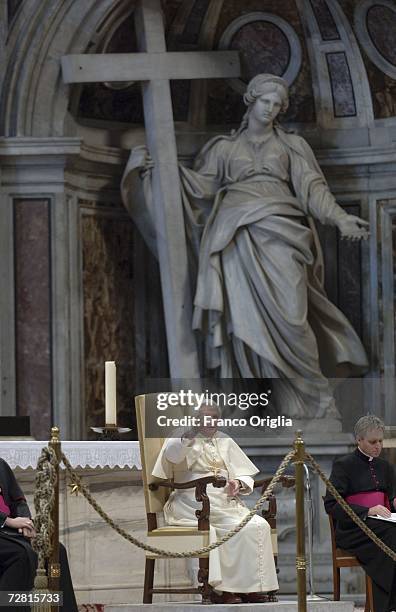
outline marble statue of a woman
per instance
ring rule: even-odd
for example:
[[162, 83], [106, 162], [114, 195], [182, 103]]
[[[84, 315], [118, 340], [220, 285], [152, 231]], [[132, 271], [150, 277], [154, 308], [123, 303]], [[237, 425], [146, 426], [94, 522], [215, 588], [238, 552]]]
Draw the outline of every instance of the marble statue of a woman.
[[247, 109], [239, 130], [229, 136], [218, 136], [209, 141], [199, 154], [192, 169], [181, 166], [180, 171], [187, 231], [192, 243], [199, 243], [192, 327], [203, 335], [208, 368], [217, 369], [220, 377], [243, 378], [273, 378], [282, 382], [278, 397], [287, 414], [294, 417], [333, 416], [337, 414], [327, 377], [362, 374], [367, 366], [367, 358], [360, 340], [347, 319], [327, 298], [323, 288], [321, 252], [313, 220], [338, 227], [342, 237], [354, 240], [368, 237], [367, 222], [345, 212], [335, 201], [311, 149], [302, 137], [285, 132], [276, 122], [278, 114], [288, 107], [288, 85], [282, 78], [262, 73], [251, 80], [244, 97]]

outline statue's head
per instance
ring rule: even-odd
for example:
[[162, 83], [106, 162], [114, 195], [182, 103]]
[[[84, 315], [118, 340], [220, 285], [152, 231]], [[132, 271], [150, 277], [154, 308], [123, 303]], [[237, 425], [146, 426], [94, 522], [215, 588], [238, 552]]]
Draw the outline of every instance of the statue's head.
[[246, 91], [243, 97], [245, 104], [249, 107], [255, 103], [257, 99], [268, 94], [277, 94], [281, 103], [280, 111], [284, 113], [287, 109], [289, 104], [289, 90], [287, 82], [283, 78], [269, 74], [258, 74], [248, 83]]

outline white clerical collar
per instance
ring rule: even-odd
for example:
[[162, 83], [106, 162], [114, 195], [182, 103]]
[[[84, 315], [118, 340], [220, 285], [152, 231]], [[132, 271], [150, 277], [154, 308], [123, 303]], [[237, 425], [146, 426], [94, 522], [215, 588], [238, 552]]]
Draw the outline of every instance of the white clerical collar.
[[357, 447], [360, 452], [365, 456], [367, 457], [369, 461], [371, 461], [375, 458], [367, 454], [358, 446], [359, 447]]

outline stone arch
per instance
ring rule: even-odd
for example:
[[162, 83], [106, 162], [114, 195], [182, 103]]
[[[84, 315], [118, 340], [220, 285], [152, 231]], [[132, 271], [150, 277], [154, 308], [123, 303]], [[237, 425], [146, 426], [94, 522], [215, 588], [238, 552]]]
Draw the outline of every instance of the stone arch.
[[71, 0], [27, 0], [20, 8], [12, 24], [8, 39], [8, 67], [4, 79], [1, 103], [2, 131], [5, 136], [44, 137], [65, 135], [65, 126], [69, 97], [69, 87], [62, 82], [60, 67], [60, 59], [63, 54], [82, 53], [94, 49], [108, 31], [117, 26], [121, 17], [125, 18], [134, 8], [134, 3], [129, 0], [87, 0], [78, 3]]

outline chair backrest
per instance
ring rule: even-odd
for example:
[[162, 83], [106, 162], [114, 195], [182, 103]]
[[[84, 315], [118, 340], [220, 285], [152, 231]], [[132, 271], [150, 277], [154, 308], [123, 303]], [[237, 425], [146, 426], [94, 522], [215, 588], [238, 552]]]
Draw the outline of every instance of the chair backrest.
[[161, 512], [166, 501], [169, 495], [169, 491], [164, 487], [159, 487], [156, 491], [151, 491], [148, 485], [159, 480], [152, 476], [153, 469], [164, 442], [165, 438], [145, 438], [145, 421], [147, 405], [151, 396], [153, 399], [157, 394], [150, 395], [140, 395], [135, 398], [135, 404], [138, 432], [142, 469], [142, 474], [146, 512], [151, 513]]

